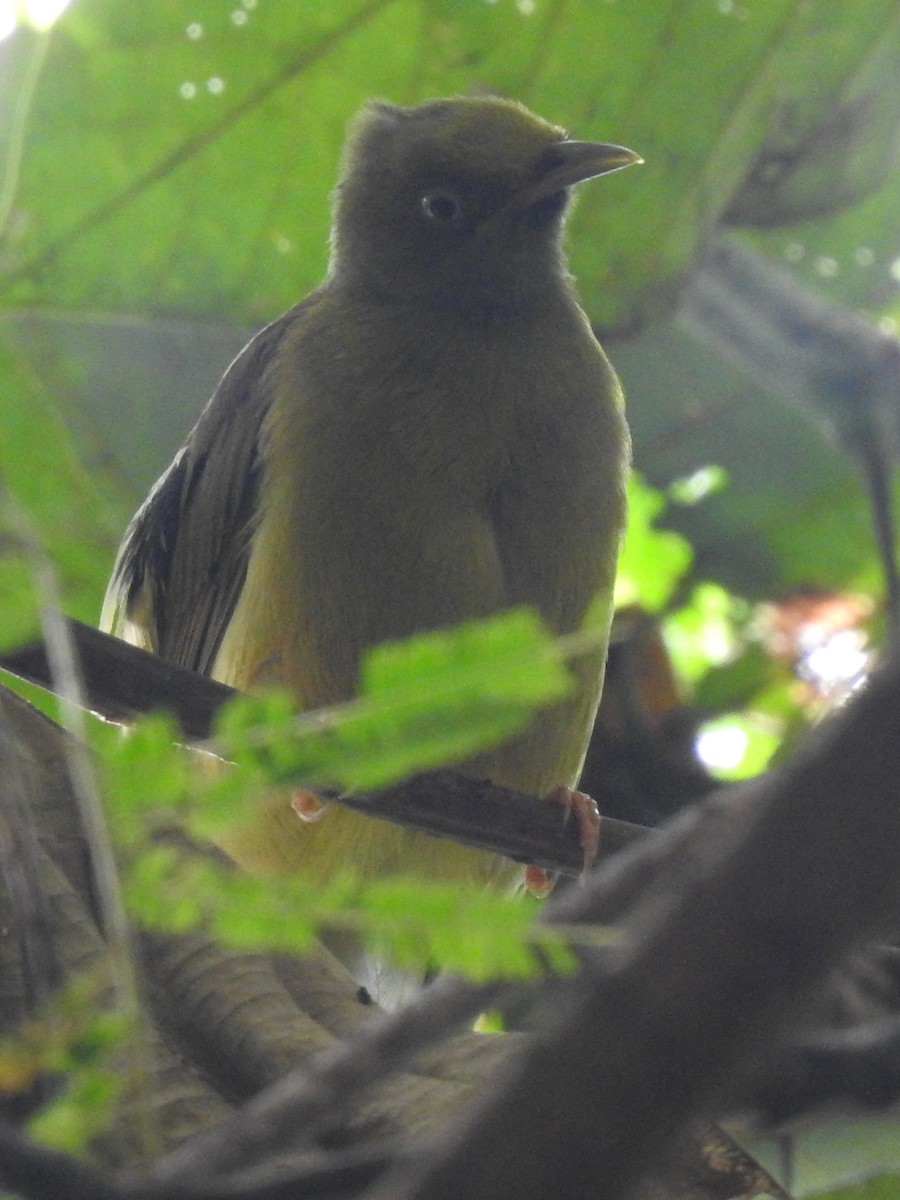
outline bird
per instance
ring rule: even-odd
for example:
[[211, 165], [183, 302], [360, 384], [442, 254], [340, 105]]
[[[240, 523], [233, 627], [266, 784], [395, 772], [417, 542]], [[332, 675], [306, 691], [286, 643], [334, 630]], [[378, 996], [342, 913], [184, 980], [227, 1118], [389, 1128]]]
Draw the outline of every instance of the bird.
[[[624, 526], [630, 445], [620, 384], [582, 309], [567, 264], [563, 231], [574, 185], [640, 161], [638, 154], [612, 143], [578, 141], [515, 101], [495, 96], [459, 96], [408, 106], [370, 100], [351, 123], [334, 192], [329, 264], [323, 284], [253, 337], [232, 362], [171, 465], [154, 486], [124, 534], [103, 605], [101, 627], [176, 664], [248, 691], [281, 684], [303, 711], [348, 701], [355, 693], [362, 655], [372, 646], [528, 605], [560, 636], [593, 625], [593, 649], [572, 661], [573, 693], [501, 747], [454, 766], [502, 785], [569, 801], [583, 761], [602, 685], [617, 554]], [[222, 848], [253, 872], [298, 871], [319, 882], [349, 864], [364, 878], [396, 872], [490, 884], [509, 878], [510, 865], [492, 855], [307, 798], [298, 804], [274, 787], [252, 820], [222, 837]]]

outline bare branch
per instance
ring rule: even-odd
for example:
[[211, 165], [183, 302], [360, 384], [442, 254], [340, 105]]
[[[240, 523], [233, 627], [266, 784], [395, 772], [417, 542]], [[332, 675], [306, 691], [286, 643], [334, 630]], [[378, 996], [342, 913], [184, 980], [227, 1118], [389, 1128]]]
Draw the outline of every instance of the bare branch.
[[[364, 794], [334, 794], [329, 797], [345, 806], [437, 836], [450, 837], [462, 843], [565, 874], [576, 875], [582, 870], [584, 855], [574, 823], [566, 825], [559, 808], [529, 795], [446, 771], [420, 773], [392, 787]], [[64, 622], [78, 651], [87, 703], [98, 713], [119, 721], [160, 708], [174, 713], [189, 740], [208, 739], [216, 713], [237, 692], [206, 677], [176, 666], [68, 617]], [[0, 667], [51, 689], [54, 681], [42, 641], [0, 657]], [[600, 856], [611, 854], [643, 833], [642, 827], [606, 818], [601, 835]], [[602, 811], [602, 795], [596, 798]]]
[[583, 889], [571, 889], [548, 907], [547, 920], [602, 922], [617, 904], [614, 883], [650, 855], [658, 861], [657, 877], [621, 925], [623, 943], [589, 956], [584, 974], [545, 1013], [541, 1028], [493, 1095], [464, 1114], [442, 1151], [435, 1149], [373, 1191], [371, 1200], [433, 1200], [453, 1194], [476, 1198], [508, 1194], [531, 1200], [551, 1194], [618, 1200], [656, 1162], [690, 1115], [711, 1111], [732, 1078], [770, 1056], [778, 1035], [799, 1019], [815, 988], [852, 945], [896, 916], [900, 902], [900, 748], [900, 669], [888, 667], [786, 767], [750, 788], [706, 803], [600, 870]]

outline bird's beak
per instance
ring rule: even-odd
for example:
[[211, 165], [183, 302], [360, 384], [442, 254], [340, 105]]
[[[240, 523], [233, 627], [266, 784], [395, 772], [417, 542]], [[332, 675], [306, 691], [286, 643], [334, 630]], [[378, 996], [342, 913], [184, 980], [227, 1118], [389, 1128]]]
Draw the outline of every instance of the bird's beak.
[[620, 145], [566, 140], [558, 142], [545, 152], [545, 161], [548, 165], [536, 181], [517, 194], [514, 203], [515, 209], [524, 209], [544, 198], [583, 181], [632, 165], [640, 164], [644, 161], [640, 155]]

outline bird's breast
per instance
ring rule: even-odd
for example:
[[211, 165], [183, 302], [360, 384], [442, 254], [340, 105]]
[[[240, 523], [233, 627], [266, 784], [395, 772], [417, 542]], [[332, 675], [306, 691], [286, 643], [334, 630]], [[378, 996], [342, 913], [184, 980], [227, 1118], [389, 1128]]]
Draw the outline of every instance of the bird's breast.
[[551, 331], [537, 323], [479, 330], [435, 321], [362, 312], [295, 331], [278, 357], [268, 432], [261, 521], [241, 606], [253, 605], [254, 578], [277, 582], [267, 619], [281, 626], [280, 655], [292, 661], [283, 672], [302, 682], [303, 704], [330, 702], [353, 692], [360, 652], [367, 645], [524, 604], [535, 605], [552, 627], [564, 631], [577, 627], [598, 591], [610, 587], [621, 526], [627, 441], [616, 379], [582, 317], [575, 317]]

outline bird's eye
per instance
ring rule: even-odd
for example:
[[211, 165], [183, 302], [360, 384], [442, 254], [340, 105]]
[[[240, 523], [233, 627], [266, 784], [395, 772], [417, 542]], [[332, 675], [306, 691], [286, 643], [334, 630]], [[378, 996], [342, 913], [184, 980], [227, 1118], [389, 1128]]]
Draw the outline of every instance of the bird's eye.
[[434, 190], [423, 194], [420, 200], [422, 211], [427, 221], [435, 225], [447, 228], [454, 226], [461, 220], [463, 213], [462, 203], [457, 195], [447, 190]]

